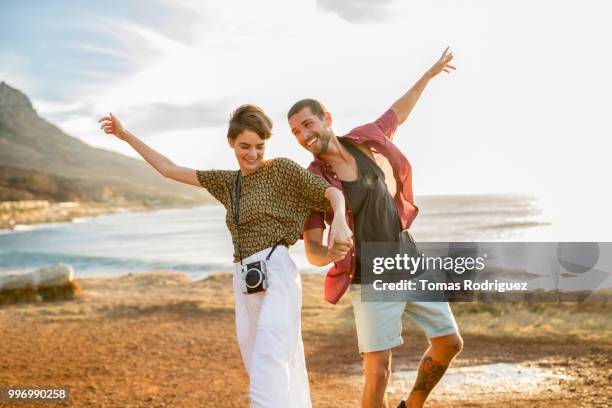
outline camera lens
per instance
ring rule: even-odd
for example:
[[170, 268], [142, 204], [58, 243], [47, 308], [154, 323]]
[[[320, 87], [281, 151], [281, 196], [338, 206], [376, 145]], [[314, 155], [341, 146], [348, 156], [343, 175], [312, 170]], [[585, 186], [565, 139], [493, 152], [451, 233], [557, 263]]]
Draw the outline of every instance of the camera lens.
[[262, 280], [262, 275], [260, 271], [256, 269], [250, 269], [247, 273], [245, 277], [245, 283], [248, 288], [255, 288], [261, 284]]

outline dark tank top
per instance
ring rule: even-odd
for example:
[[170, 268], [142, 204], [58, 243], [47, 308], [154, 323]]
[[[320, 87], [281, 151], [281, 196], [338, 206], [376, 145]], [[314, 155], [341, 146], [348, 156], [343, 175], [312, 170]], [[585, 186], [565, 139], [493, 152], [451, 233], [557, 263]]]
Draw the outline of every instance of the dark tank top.
[[358, 170], [358, 175], [355, 181], [341, 181], [345, 193], [349, 200], [354, 220], [354, 240], [356, 260], [355, 274], [351, 283], [358, 284], [362, 282], [361, 263], [360, 265], [361, 244], [365, 242], [398, 242], [401, 225], [395, 204], [385, 182], [385, 175], [379, 166], [369, 157], [350, 142], [343, 138], [339, 138], [340, 142], [355, 159]]

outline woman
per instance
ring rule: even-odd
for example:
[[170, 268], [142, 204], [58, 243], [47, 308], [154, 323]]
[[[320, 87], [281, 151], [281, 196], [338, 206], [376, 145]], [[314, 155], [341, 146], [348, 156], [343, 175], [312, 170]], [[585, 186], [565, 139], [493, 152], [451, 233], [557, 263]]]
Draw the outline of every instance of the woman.
[[179, 166], [147, 145], [122, 126], [119, 120], [111, 114], [98, 120], [105, 133], [114, 135], [129, 144], [162, 175], [180, 182], [204, 187], [227, 208], [226, 223], [231, 234], [234, 247], [235, 272], [233, 278], [235, 297], [236, 329], [240, 352], [250, 380], [251, 407], [311, 407], [301, 334], [301, 281], [296, 265], [289, 256], [287, 248], [299, 239], [304, 222], [311, 210], [324, 211], [331, 205], [335, 215], [330, 234], [330, 247], [335, 242], [351, 243], [351, 232], [345, 221], [345, 205], [342, 193], [289, 159], [281, 158], [264, 161], [266, 142], [271, 135], [272, 122], [261, 109], [253, 105], [243, 105], [234, 111], [230, 119], [227, 137], [239, 165], [239, 171], [219, 170], [195, 170]]

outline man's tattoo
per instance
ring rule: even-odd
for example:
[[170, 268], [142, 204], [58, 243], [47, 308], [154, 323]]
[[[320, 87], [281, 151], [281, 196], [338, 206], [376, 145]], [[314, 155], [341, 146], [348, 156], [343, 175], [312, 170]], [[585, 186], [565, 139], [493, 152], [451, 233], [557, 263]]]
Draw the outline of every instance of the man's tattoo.
[[427, 396], [443, 376], [448, 366], [442, 364], [434, 360], [429, 356], [425, 356], [421, 362], [418, 372], [416, 381], [411, 394], [418, 392], [423, 392]]

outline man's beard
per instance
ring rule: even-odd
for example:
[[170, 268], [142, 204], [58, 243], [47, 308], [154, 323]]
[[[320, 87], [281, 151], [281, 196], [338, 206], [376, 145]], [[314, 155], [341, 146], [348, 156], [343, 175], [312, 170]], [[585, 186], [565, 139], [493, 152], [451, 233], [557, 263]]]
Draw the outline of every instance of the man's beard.
[[319, 134], [318, 136], [320, 143], [320, 149], [314, 154], [317, 158], [318, 157], [324, 154], [328, 151], [330, 140], [330, 136], [328, 135]]

